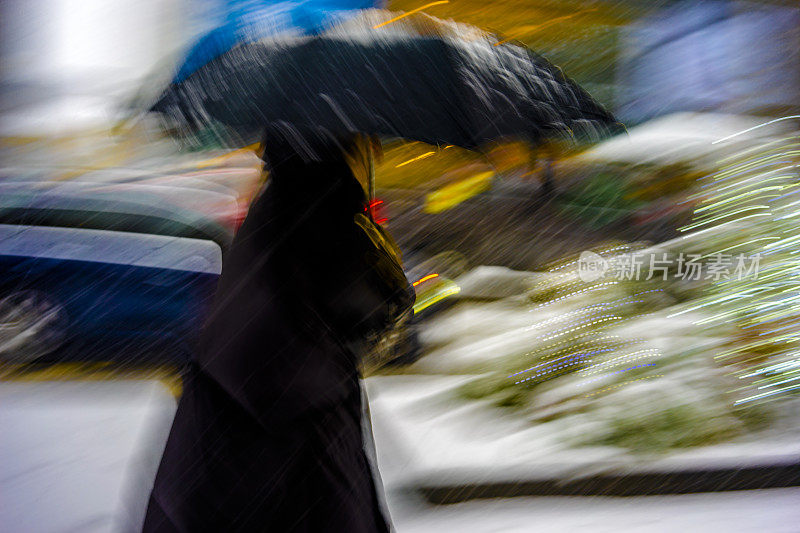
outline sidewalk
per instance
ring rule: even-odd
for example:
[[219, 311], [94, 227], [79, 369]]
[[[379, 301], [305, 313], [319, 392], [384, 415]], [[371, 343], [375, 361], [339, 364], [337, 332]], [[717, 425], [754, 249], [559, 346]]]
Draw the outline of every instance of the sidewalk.
[[[4, 431], [0, 436], [0, 481], [4, 497], [0, 512], [0, 524], [11, 524], [13, 531], [52, 533], [75, 531], [91, 533], [138, 532], [150, 487], [175, 408], [175, 399], [159, 382], [138, 380], [53, 382], [43, 381], [7, 382], [0, 384], [0, 418]], [[396, 530], [401, 533], [480, 532], [526, 533], [531, 531], [559, 533], [572, 531], [662, 533], [716, 530], [734, 533], [757, 531], [789, 533], [797, 531], [800, 509], [796, 504], [800, 488], [654, 497], [608, 498], [542, 497], [468, 501], [457, 505], [432, 505], [398, 485], [397, 468], [383, 477], [398, 490], [387, 490], [388, 504]], [[384, 436], [380, 448], [383, 466], [406, 467], [407, 456], [393, 456], [385, 446], [395, 450], [418, 438], [412, 434], [402, 443]], [[380, 387], [381, 403], [392, 395], [391, 388]], [[383, 416], [375, 416], [377, 423], [387, 422]]]

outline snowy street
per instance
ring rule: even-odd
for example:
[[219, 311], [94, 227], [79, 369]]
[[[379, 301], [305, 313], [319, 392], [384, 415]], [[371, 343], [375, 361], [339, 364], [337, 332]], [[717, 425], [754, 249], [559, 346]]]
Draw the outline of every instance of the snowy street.
[[[174, 399], [159, 381], [7, 382], [0, 385], [0, 483], [3, 496], [0, 512], [0, 530], [10, 533], [111, 532], [136, 531], [175, 406]], [[395, 488], [403, 464], [386, 464], [396, 444], [383, 436], [376, 426], [376, 439], [392, 518], [399, 533], [455, 531], [483, 532], [564, 531], [627, 531], [638, 532], [705, 531], [747, 532], [751, 531], [796, 532], [800, 516], [800, 488], [672, 496], [619, 498], [601, 497], [555, 497], [478, 500], [450, 506], [431, 506], [413, 493]]]

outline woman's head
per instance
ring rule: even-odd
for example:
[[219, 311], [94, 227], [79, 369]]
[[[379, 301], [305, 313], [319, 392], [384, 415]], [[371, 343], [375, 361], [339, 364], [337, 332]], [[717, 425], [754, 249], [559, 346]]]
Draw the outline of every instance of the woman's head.
[[369, 158], [371, 153], [380, 153], [380, 143], [374, 138], [359, 134], [336, 137], [301, 132], [296, 129], [269, 130], [265, 138], [263, 158], [271, 179], [275, 182], [293, 182], [299, 187], [306, 189], [323, 176], [328, 175], [328, 179], [350, 177], [354, 178], [366, 193], [369, 187]]

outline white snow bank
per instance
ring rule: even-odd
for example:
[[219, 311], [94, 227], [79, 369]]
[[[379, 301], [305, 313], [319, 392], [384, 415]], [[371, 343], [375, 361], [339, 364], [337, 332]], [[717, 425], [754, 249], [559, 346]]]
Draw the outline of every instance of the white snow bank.
[[533, 283], [548, 274], [537, 272], [516, 271], [505, 267], [497, 266], [478, 266], [459, 277], [455, 280], [461, 289], [460, 298], [498, 299], [509, 297], [524, 293], [532, 287]]
[[455, 397], [454, 388], [471, 378], [446, 376], [380, 376], [367, 379], [374, 434], [381, 471], [387, 487], [485, 482], [502, 482], [573, 477], [602, 472], [628, 473], [654, 471], [675, 471], [696, 468], [723, 468], [800, 463], [800, 441], [797, 429], [766, 436], [750, 435], [746, 440], [680, 451], [668, 456], [656, 457], [636, 456], [615, 447], [592, 447], [570, 448], [565, 443], [581, 432], [594, 430], [592, 416], [582, 415], [567, 416], [550, 422], [534, 425], [524, 418], [492, 406], [487, 402], [465, 402]]
[[138, 531], [176, 405], [175, 400], [162, 384], [155, 381], [92, 382], [11, 382], [0, 385], [0, 477], [2, 499], [0, 510], [0, 530], [33, 533], [79, 531], [83, 533], [115, 531]]
[[789, 123], [781, 123], [767, 126], [733, 137], [729, 143], [712, 143], [768, 121], [762, 117], [709, 113], [682, 112], [660, 117], [630, 129], [627, 134], [622, 134], [595, 146], [576, 157], [577, 162], [626, 162], [637, 164], [652, 162], [668, 163], [682, 161], [702, 162], [704, 157], [716, 156], [738, 142], [788, 131]]

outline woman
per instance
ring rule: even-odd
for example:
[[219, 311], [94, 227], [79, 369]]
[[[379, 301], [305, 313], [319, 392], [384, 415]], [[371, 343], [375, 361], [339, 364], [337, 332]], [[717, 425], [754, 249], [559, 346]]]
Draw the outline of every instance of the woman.
[[271, 181], [254, 203], [227, 256], [198, 358], [190, 369], [150, 499], [143, 531], [227, 531], [370, 532], [389, 531], [388, 521], [382, 511], [364, 447], [361, 394], [356, 362], [370, 338], [382, 331], [413, 304], [413, 294], [389, 243], [366, 215], [365, 195], [357, 177], [367, 175], [366, 145], [362, 139], [321, 139], [308, 135], [294, 137], [288, 131], [268, 133], [264, 159]]

